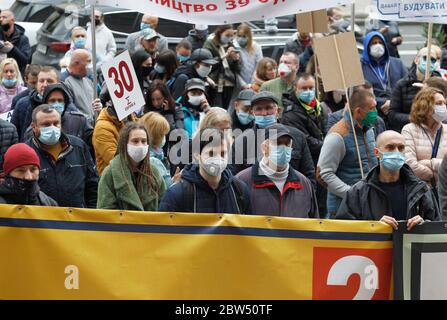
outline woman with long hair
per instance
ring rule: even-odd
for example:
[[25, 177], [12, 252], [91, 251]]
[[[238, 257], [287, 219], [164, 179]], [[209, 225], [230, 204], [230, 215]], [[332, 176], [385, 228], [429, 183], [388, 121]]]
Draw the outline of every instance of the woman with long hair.
[[17, 63], [15, 59], [11, 58], [7, 58], [0, 63], [0, 114], [5, 113], [11, 110], [11, 106], [13, 98], [27, 89], [23, 86], [23, 82], [21, 74]]
[[143, 124], [131, 122], [121, 131], [118, 145], [117, 154], [104, 171], [99, 184], [98, 195], [98, 209], [109, 209], [143, 211], [157, 211], [160, 201], [166, 190], [166, 185], [158, 170], [150, 163], [149, 148], [149, 136]]
[[251, 89], [256, 92], [260, 92], [260, 88], [262, 87], [263, 83], [274, 79], [278, 76], [277, 72], [278, 68], [277, 62], [271, 58], [265, 57], [260, 60], [257, 64], [256, 69], [256, 73], [254, 77], [253, 82], [251, 86]]
[[251, 28], [247, 25], [243, 23], [237, 29], [237, 34], [236, 43], [240, 46], [241, 62], [241, 68], [240, 75], [246, 86], [248, 88], [253, 81], [256, 69], [256, 66], [263, 57], [262, 48], [253, 40], [253, 36]]

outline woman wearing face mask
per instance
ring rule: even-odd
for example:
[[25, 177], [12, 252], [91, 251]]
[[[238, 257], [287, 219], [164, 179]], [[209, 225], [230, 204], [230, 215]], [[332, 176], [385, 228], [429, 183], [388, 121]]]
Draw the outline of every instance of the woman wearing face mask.
[[154, 68], [151, 72], [149, 77], [151, 81], [157, 80], [161, 80], [169, 86], [168, 82], [170, 81], [176, 70], [178, 66], [176, 54], [171, 50], [167, 50], [160, 53], [154, 66]]
[[197, 146], [198, 152], [194, 154], [194, 158], [198, 164], [191, 164], [186, 166], [182, 173], [182, 178], [181, 182], [171, 187], [163, 198], [160, 205], [160, 211], [169, 212], [217, 213], [238, 214], [247, 214], [251, 213], [251, 207], [248, 188], [243, 182], [233, 176], [227, 167], [228, 161], [228, 153], [231, 147], [231, 143], [228, 136], [221, 130], [208, 128], [200, 131], [194, 138], [193, 145]]
[[205, 83], [199, 79], [196, 78], [188, 80], [186, 83], [184, 96], [177, 100], [182, 104], [182, 108], [184, 115], [184, 128], [187, 132], [189, 139], [192, 139], [192, 137], [197, 130], [201, 118], [210, 110], [210, 106], [207, 98], [205, 94]]
[[[289, 217], [304, 218], [319, 218], [318, 206], [315, 193], [310, 180], [289, 165], [292, 157], [292, 136], [286, 127], [278, 124], [270, 127], [271, 133], [270, 137], [261, 144], [263, 158], [252, 167], [241, 172], [236, 176], [251, 187], [252, 214], [257, 215], [263, 215]], [[300, 209], [296, 210], [299, 203]]]
[[150, 54], [144, 49], [140, 49], [135, 52], [131, 57], [132, 63], [134, 67], [140, 87], [144, 94], [146, 94], [150, 81], [149, 77], [153, 68], [153, 61]]
[[121, 131], [120, 135], [117, 153], [116, 157], [111, 161], [109, 166], [105, 169], [100, 181], [98, 189], [98, 209], [132, 210], [133, 211], [157, 211], [160, 200], [166, 190], [166, 186], [164, 181], [156, 167], [151, 164], [149, 154], [149, 147], [148, 143], [149, 139], [148, 133], [142, 124], [130, 123]]
[[247, 88], [249, 88], [251, 83], [252, 83], [256, 68], [256, 66], [263, 57], [262, 49], [253, 39], [253, 35], [250, 27], [245, 24], [241, 24], [237, 29], [236, 46], [240, 47], [241, 63], [241, 67], [240, 76], [245, 83]]
[[275, 79], [278, 75], [277, 70], [278, 72], [278, 66], [276, 61], [270, 58], [262, 58], [258, 63], [256, 67], [256, 72], [251, 88], [254, 91], [258, 93], [263, 84], [268, 81]]
[[447, 154], [447, 125], [442, 123], [447, 119], [446, 99], [442, 91], [432, 88], [426, 88], [419, 92], [416, 96], [412, 106], [412, 110], [410, 115], [411, 123], [407, 124], [402, 130], [402, 134], [405, 138], [405, 145], [406, 143], [405, 153], [408, 165], [412, 168], [418, 177], [427, 182], [435, 186], [438, 180], [438, 171], [442, 162], [443, 157]]
[[23, 81], [16, 61], [11, 58], [7, 58], [1, 62], [0, 67], [0, 114], [5, 113], [11, 110], [11, 106], [13, 98], [27, 89], [23, 85]]
[[238, 94], [238, 87], [240, 87], [237, 76], [241, 69], [241, 62], [239, 50], [235, 49], [233, 44], [234, 32], [232, 25], [224, 25], [219, 27], [215, 30], [214, 37], [209, 38], [204, 44], [204, 48], [209, 50], [218, 62], [213, 67], [209, 77], [213, 80], [216, 85], [217, 86], [210, 91], [210, 98], [213, 105], [228, 109], [233, 96]]

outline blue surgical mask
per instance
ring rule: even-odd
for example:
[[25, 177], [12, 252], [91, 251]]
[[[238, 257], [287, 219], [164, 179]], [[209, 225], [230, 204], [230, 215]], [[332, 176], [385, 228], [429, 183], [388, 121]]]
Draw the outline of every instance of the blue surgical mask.
[[240, 46], [244, 48], [246, 47], [248, 43], [248, 39], [245, 37], [237, 37], [237, 41]]
[[231, 37], [223, 36], [222, 34], [221, 38], [221, 42], [223, 45], [227, 45], [229, 43], [233, 40]]
[[268, 116], [255, 116], [255, 123], [261, 128], [265, 128], [272, 125], [277, 123], [277, 120], [276, 115], [270, 115]]
[[140, 24], [140, 30], [150, 29], [152, 28], [151, 25], [143, 22]]
[[53, 126], [49, 126], [51, 127], [41, 127], [40, 130], [40, 134], [39, 138], [38, 138], [40, 142], [46, 145], [52, 146], [58, 143], [61, 135], [61, 131], [60, 128]]
[[315, 92], [316, 91], [312, 90], [301, 91], [298, 97], [299, 99], [305, 103], [311, 103], [315, 98]]
[[[418, 68], [421, 73], [425, 75], [426, 70], [427, 66], [427, 61], [425, 58], [421, 58]], [[430, 68], [429, 72], [431, 76], [432, 75], [434, 71], [435, 71], [437, 67], [437, 63], [432, 63], [430, 60]]]
[[400, 171], [400, 170], [405, 163], [406, 161], [406, 157], [400, 152], [384, 152], [381, 160], [380, 161], [380, 162], [387, 171], [394, 172]]
[[159, 148], [161, 149], [165, 146], [166, 142], [166, 136], [164, 136], [161, 144]]
[[282, 146], [277, 146], [270, 144], [269, 147], [270, 152], [269, 159], [271, 162], [277, 166], [284, 167], [288, 165], [290, 163], [292, 154], [292, 148], [287, 146], [281, 145]]
[[76, 49], [81, 49], [85, 48], [86, 44], [86, 39], [84, 38], [78, 38], [74, 40], [74, 45]]
[[56, 102], [51, 105], [55, 108], [53, 109], [56, 109], [60, 114], [64, 114], [63, 113], [65, 109], [65, 104], [61, 102]]
[[237, 118], [238, 116], [239, 122], [243, 125], [247, 125], [255, 120], [255, 117], [252, 115], [248, 113], [240, 111], [240, 112], [237, 113]]
[[162, 74], [166, 72], [166, 68], [158, 64], [155, 64], [154, 69], [157, 73]]
[[190, 60], [190, 56], [185, 56], [178, 54], [177, 53], [177, 58], [180, 63], [182, 63], [186, 62]]
[[11, 88], [15, 86], [17, 82], [17, 78], [15, 77], [12, 79], [3, 78], [2, 81], [3, 85], [7, 88]]
[[151, 148], [150, 149], [150, 156], [159, 159], [161, 161], [165, 160], [164, 159], [164, 153], [162, 148], [155, 149]]

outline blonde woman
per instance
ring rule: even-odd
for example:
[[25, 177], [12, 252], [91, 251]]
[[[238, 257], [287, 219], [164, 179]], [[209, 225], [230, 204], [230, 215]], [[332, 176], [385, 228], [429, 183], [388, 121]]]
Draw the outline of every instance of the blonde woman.
[[256, 66], [263, 57], [262, 49], [257, 43], [253, 41], [253, 36], [251, 28], [245, 24], [241, 24], [237, 29], [237, 36], [236, 41], [238, 46], [240, 46], [241, 62], [241, 68], [240, 75], [245, 84], [249, 85], [252, 83], [256, 69]]
[[170, 168], [168, 160], [165, 156], [164, 147], [166, 145], [167, 137], [170, 131], [170, 126], [167, 120], [161, 114], [154, 112], [149, 112], [144, 115], [139, 121], [146, 129], [149, 135], [149, 143], [150, 160], [151, 164], [155, 166], [163, 177], [168, 188], [171, 186], [172, 182], [169, 169]]
[[0, 114], [5, 113], [11, 110], [11, 104], [14, 97], [27, 89], [23, 86], [23, 82], [22, 77], [20, 73], [18, 65], [15, 59], [11, 58], [6, 58], [0, 65]]
[[407, 163], [413, 170], [419, 178], [433, 185], [438, 179], [438, 171], [444, 156], [447, 152], [447, 125], [442, 123], [447, 117], [446, 100], [442, 91], [434, 88], [425, 88], [418, 93], [413, 101], [409, 124], [405, 125], [402, 131], [406, 141], [405, 152]]

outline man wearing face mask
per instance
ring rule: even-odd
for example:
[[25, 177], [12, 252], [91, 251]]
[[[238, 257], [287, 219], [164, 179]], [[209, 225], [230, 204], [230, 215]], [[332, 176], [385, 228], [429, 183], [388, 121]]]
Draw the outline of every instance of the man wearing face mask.
[[25, 144], [21, 143], [13, 145], [9, 148], [5, 155], [5, 160], [3, 164], [3, 173], [5, 177], [4, 181], [0, 186], [0, 204], [32, 205], [37, 206], [59, 206], [55, 201], [40, 190], [38, 183], [40, 168], [40, 159], [34, 150]]
[[279, 105], [282, 109], [283, 105], [282, 98], [283, 94], [292, 94], [295, 90], [295, 83], [297, 76], [297, 72], [299, 68], [299, 58], [295, 54], [290, 52], [286, 52], [281, 56], [278, 71], [280, 77], [266, 82], [261, 86], [261, 91], [268, 91], [273, 93], [279, 102]]
[[390, 56], [389, 51], [384, 37], [380, 32], [374, 31], [367, 34], [364, 40], [364, 47], [369, 49], [363, 51], [361, 62], [363, 72], [365, 80], [372, 84], [377, 102], [377, 107], [382, 118], [386, 118], [389, 112], [391, 101], [392, 90], [396, 87], [397, 82], [401, 79], [407, 76], [407, 71], [401, 60]]
[[396, 230], [398, 229], [398, 221], [406, 221], [408, 231], [425, 221], [440, 221], [439, 207], [426, 184], [418, 178], [405, 162], [406, 158], [403, 153], [405, 149], [405, 140], [402, 135], [394, 131], [386, 131], [377, 138], [377, 146], [374, 150], [374, 154], [379, 160], [380, 164], [372, 169], [365, 179], [355, 184], [346, 194], [336, 216], [337, 219], [354, 220], [374, 220], [383, 222], [388, 224]]
[[[108, 29], [104, 22], [104, 15], [100, 10], [95, 10], [95, 22], [96, 44], [96, 54], [98, 59], [102, 61], [106, 61], [110, 60], [114, 58], [117, 51], [117, 48], [114, 36], [110, 29]], [[86, 48], [92, 53], [91, 24], [87, 27], [87, 41]]]
[[255, 117], [252, 112], [251, 104], [251, 100], [255, 94], [254, 90], [248, 89], [240, 91], [238, 97], [234, 103], [234, 108], [229, 111], [231, 115], [232, 119], [233, 134], [238, 134], [235, 130], [239, 129], [241, 133], [249, 129], [253, 128], [255, 119]]
[[208, 25], [196, 24], [194, 27], [194, 29], [190, 30], [188, 36], [184, 39], [187, 40], [191, 43], [193, 51], [197, 49], [202, 48], [208, 36]]
[[185, 90], [185, 86], [187, 81], [194, 78], [200, 79], [205, 82], [208, 82], [208, 77], [212, 70], [212, 66], [216, 64], [217, 60], [213, 56], [210, 51], [206, 49], [201, 48], [195, 50], [192, 54], [190, 59], [191, 63], [178, 67], [173, 76], [175, 79], [171, 91], [174, 99], [177, 100], [182, 96]]
[[[232, 161], [230, 167], [232, 171], [235, 175], [251, 166], [262, 159], [263, 155], [261, 145], [265, 137], [271, 126], [278, 123], [278, 114], [279, 112], [278, 101], [272, 93], [264, 91], [254, 95], [251, 101], [252, 112], [255, 117], [254, 125], [251, 129], [247, 129], [235, 139], [232, 150]], [[292, 149], [292, 158], [290, 164], [294, 169], [300, 172], [309, 179], [316, 189], [315, 169], [306, 139], [305, 135], [299, 130], [293, 127], [285, 126], [293, 138]]]
[[25, 34], [24, 28], [16, 24], [14, 14], [9, 10], [4, 10], [0, 12], [0, 56], [5, 53], [7, 58], [13, 58], [17, 61], [21, 74], [24, 74], [27, 65], [31, 59], [31, 50], [28, 37]]
[[[261, 144], [263, 158], [253, 166], [239, 173], [237, 177], [246, 183], [246, 185], [251, 187], [251, 192], [252, 214], [274, 216], [302, 218], [319, 218], [318, 207], [315, 192], [311, 183], [305, 176], [291, 167], [290, 163], [292, 155], [292, 143], [293, 137], [285, 126], [278, 124], [269, 127], [270, 136]], [[296, 208], [299, 203], [299, 209]]]
[[235, 214], [251, 214], [251, 205], [248, 187], [241, 181], [232, 175], [231, 171], [227, 168], [228, 160], [228, 154], [231, 147], [231, 139], [223, 130], [206, 128], [195, 135], [193, 142], [193, 155], [195, 160], [195, 164], [190, 164], [185, 167], [182, 172], [182, 181], [172, 186], [161, 200], [159, 211], [164, 212], [220, 213]]
[[[158, 24], [158, 17], [148, 14], [144, 14], [142, 18], [140, 25], [140, 31], [135, 32], [130, 34], [126, 40], [125, 49], [129, 50], [130, 55], [134, 54], [137, 50], [141, 48], [141, 40], [143, 36], [143, 31], [147, 29], [151, 29], [156, 31]], [[157, 44], [159, 52], [163, 52], [168, 49], [168, 41], [166, 37], [157, 32], [158, 39]]]
[[321, 150], [317, 168], [320, 173], [319, 182], [328, 189], [327, 206], [328, 214], [332, 219], [335, 215], [345, 194], [350, 190], [351, 186], [361, 180], [362, 178], [354, 134], [355, 134], [357, 139], [363, 172], [365, 175], [377, 164], [377, 160], [374, 155], [375, 139], [372, 124], [376, 122], [377, 118], [377, 114], [375, 97], [371, 92], [360, 87], [355, 87], [350, 98], [350, 106], [354, 124], [354, 129], [353, 131], [349, 112], [345, 112], [344, 118], [332, 127], [325, 139]]
[[[410, 122], [410, 117], [411, 107], [413, 100], [420, 89], [418, 85], [424, 81], [426, 69], [429, 68], [430, 77], [436, 76], [441, 77], [440, 73], [437, 71], [440, 67], [440, 60], [442, 55], [442, 51], [438, 46], [432, 45], [430, 55], [428, 53], [428, 48], [426, 47], [421, 49], [418, 53], [413, 64], [410, 69], [408, 75], [398, 81], [392, 93], [390, 108], [388, 117], [389, 119], [390, 128], [401, 133], [402, 127]], [[426, 56], [430, 56], [428, 60]]]
[[32, 126], [34, 137], [26, 143], [34, 149], [40, 158], [41, 172], [39, 179], [39, 185], [44, 193], [56, 200], [59, 205], [64, 207], [87, 208], [96, 208], [98, 181], [99, 180], [97, 171], [87, 146], [82, 140], [76, 137], [65, 134], [61, 132], [61, 116], [58, 111], [49, 105], [41, 105], [34, 110], [32, 116]]

